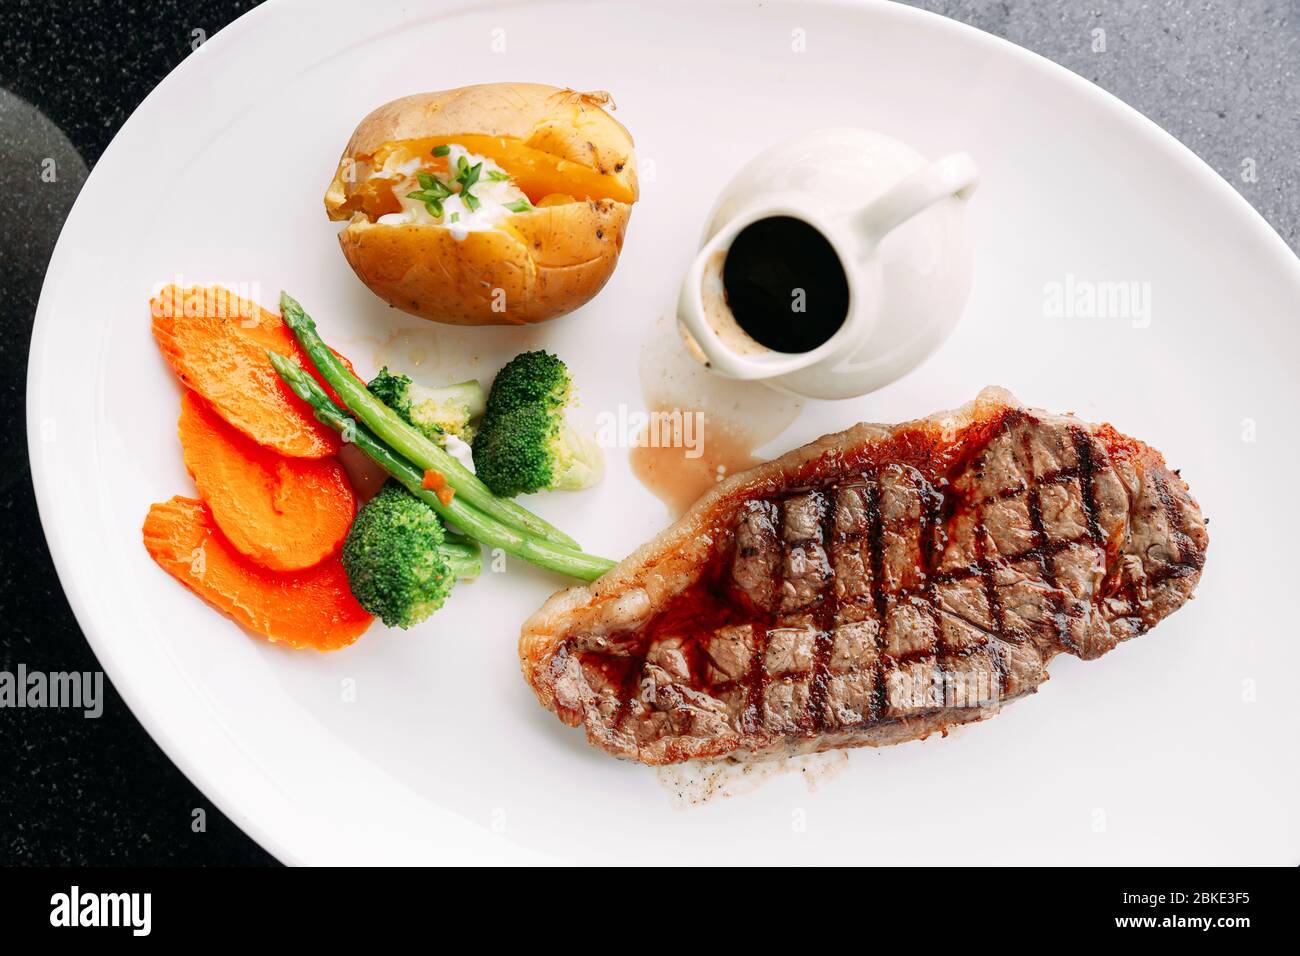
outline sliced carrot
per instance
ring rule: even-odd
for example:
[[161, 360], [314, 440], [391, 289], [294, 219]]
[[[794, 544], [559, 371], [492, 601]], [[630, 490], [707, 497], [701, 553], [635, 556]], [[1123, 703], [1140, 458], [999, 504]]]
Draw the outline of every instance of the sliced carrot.
[[166, 288], [151, 300], [153, 334], [162, 352], [181, 381], [209, 402], [223, 419], [256, 442], [290, 457], [319, 458], [337, 453], [340, 443], [337, 433], [316, 421], [307, 404], [296, 397], [277, 376], [266, 355], [270, 349], [292, 357], [301, 365], [310, 370], [292, 334], [279, 316], [220, 287]]
[[235, 549], [271, 571], [293, 571], [311, 567], [339, 550], [355, 515], [355, 496], [341, 463], [334, 457], [316, 459], [290, 458], [255, 443], [222, 420], [203, 399], [186, 390], [178, 426], [186, 466], [216, 524]]
[[237, 552], [220, 533], [207, 507], [199, 500], [177, 496], [166, 502], [152, 505], [143, 527], [144, 545], [152, 557], [165, 570], [207, 602], [257, 634], [292, 647], [332, 650], [352, 644], [373, 621], [351, 594], [341, 560], [335, 556], [303, 572], [277, 573], [261, 568]]

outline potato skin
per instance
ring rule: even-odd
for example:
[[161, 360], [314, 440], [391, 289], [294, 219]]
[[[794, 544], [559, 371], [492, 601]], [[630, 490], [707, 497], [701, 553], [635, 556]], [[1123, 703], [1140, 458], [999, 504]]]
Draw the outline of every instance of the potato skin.
[[631, 209], [629, 204], [600, 200], [542, 208], [510, 217], [508, 230], [470, 232], [464, 240], [456, 240], [448, 228], [420, 224], [378, 225], [358, 215], [338, 237], [343, 253], [360, 279], [385, 302], [410, 314], [454, 325], [517, 325], [541, 322], [576, 309], [599, 292], [614, 271]]
[[[446, 227], [429, 224], [380, 225], [357, 213], [339, 235], [341, 250], [362, 282], [393, 307], [427, 319], [456, 325], [527, 324], [544, 321], [580, 307], [604, 287], [617, 264], [631, 212], [631, 203], [599, 198], [551, 206], [511, 215], [498, 230], [475, 232], [458, 241]], [[601, 106], [609, 99], [603, 94], [584, 94], [538, 84], [500, 83], [405, 97], [379, 107], [362, 121], [347, 144], [324, 200], [331, 219], [348, 218], [342, 207], [352, 187], [349, 173], [387, 143], [432, 137], [479, 134], [508, 137], [594, 169], [610, 179], [612, 189], [636, 198], [639, 194], [632, 138]]]

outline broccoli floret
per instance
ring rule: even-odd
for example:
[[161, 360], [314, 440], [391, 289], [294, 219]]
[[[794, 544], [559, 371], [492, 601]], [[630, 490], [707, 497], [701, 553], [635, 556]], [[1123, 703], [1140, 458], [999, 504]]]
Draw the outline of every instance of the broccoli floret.
[[548, 489], [577, 490], [595, 485], [603, 475], [603, 453], [594, 440], [580, 435], [571, 428], [565, 415], [571, 396], [571, 380], [568, 368], [557, 356], [541, 351], [522, 353], [503, 367], [492, 384], [485, 412], [472, 446], [476, 474], [495, 495], [506, 497]]
[[484, 413], [485, 402], [482, 387], [476, 379], [436, 388], [419, 385], [402, 373], [391, 373], [385, 366], [368, 385], [370, 392], [400, 415], [404, 420], [441, 445], [449, 434], [469, 444], [475, 435], [471, 421]]
[[386, 625], [407, 628], [420, 623], [443, 605], [459, 577], [476, 577], [482, 569], [478, 546], [446, 532], [436, 512], [391, 478], [357, 515], [343, 545], [342, 559], [353, 595], [368, 612], [381, 618]]

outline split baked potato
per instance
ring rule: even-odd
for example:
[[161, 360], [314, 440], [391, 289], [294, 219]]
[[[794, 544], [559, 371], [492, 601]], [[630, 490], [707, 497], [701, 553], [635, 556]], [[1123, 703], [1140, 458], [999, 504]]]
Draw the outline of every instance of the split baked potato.
[[496, 83], [404, 97], [379, 107], [362, 121], [347, 144], [324, 199], [329, 218], [348, 223], [338, 236], [343, 253], [360, 279], [383, 300], [408, 313], [444, 323], [467, 325], [537, 323], [571, 311], [595, 296], [614, 271], [638, 189], [633, 142], [628, 131], [605, 111], [610, 96], [526, 83]]

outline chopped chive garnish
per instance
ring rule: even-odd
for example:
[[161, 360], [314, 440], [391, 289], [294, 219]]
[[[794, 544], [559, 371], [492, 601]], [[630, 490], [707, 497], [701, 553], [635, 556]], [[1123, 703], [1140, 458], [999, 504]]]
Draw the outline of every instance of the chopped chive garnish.
[[441, 191], [447, 194], [451, 194], [447, 184], [440, 180], [432, 174], [424, 171], [418, 171], [417, 178], [422, 188], [426, 190], [435, 191]]
[[490, 170], [488, 173], [488, 178], [492, 181], [507, 181], [511, 178], [508, 174], [498, 170]]
[[535, 208], [531, 202], [526, 197], [513, 203], [505, 204], [505, 208], [510, 211], [516, 213], [526, 212]]
[[437, 203], [453, 194], [448, 185], [427, 172], [419, 171], [416, 176], [422, 188], [407, 194], [409, 198], [413, 198], [427, 203], [432, 202]]
[[440, 157], [447, 156], [450, 151], [450, 146], [446, 145], [441, 145], [433, 147], [432, 154], [435, 157]]
[[482, 161], [470, 167], [465, 156], [461, 155], [458, 159], [455, 181], [461, 185], [460, 195], [466, 206], [472, 211], [478, 210], [480, 204], [478, 199], [470, 193], [470, 189], [478, 180], [483, 166]]
[[459, 222], [460, 218], [460, 213], [453, 213], [450, 218], [450, 223], [455, 223]]

